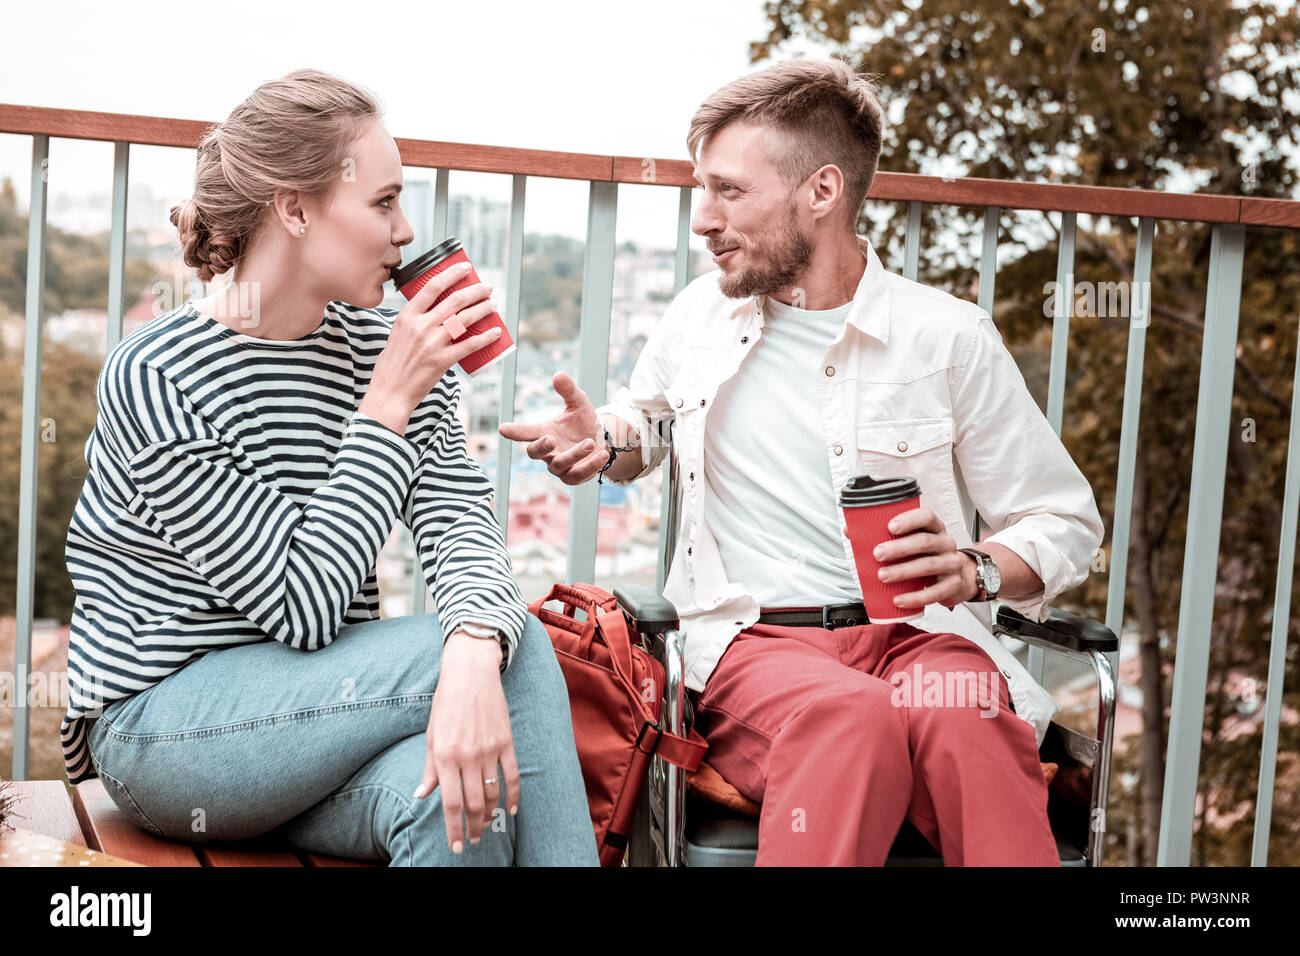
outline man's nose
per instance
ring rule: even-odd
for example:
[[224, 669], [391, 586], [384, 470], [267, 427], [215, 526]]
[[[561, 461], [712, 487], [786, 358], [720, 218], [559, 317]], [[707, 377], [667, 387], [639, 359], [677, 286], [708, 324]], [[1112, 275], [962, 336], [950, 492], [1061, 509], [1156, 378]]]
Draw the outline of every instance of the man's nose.
[[696, 235], [705, 236], [722, 231], [725, 224], [719, 214], [718, 208], [715, 202], [709, 198], [707, 191], [704, 191], [702, 200], [692, 216], [692, 230]]

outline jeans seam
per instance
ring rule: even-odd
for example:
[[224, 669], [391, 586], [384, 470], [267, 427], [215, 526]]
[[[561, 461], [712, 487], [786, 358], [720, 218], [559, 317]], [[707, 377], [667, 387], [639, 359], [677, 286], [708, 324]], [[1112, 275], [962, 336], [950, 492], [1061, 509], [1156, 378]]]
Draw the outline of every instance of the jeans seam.
[[357, 701], [286, 712], [204, 728], [190, 730], [147, 734], [136, 734], [118, 730], [110, 723], [105, 720], [105, 733], [122, 740], [140, 741], [173, 740], [209, 737], [288, 720], [302, 720], [339, 712], [368, 709], [393, 703], [422, 699], [431, 700], [433, 693], [421, 693], [400, 695], [364, 701]]
[[[120, 791], [131, 807], [148, 825], [147, 829], [151, 828], [155, 835], [165, 836], [164, 832], [141, 808], [122, 781], [105, 772], [101, 769], [97, 769], [97, 774], [113, 783]], [[132, 823], [137, 822], [132, 819]]]

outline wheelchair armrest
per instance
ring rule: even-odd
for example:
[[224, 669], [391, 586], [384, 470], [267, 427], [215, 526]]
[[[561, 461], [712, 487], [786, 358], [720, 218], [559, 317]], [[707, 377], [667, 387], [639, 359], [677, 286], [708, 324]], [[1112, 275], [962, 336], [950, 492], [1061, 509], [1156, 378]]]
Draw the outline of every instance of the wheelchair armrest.
[[1082, 653], [1091, 651], [1112, 652], [1118, 649], [1118, 640], [1112, 630], [1101, 622], [1085, 618], [1058, 608], [1049, 608], [1048, 618], [1041, 622], [1035, 622], [1006, 605], [999, 607], [997, 614], [997, 627], [1014, 637], [1025, 639], [1033, 638], [1066, 649]]
[[678, 629], [679, 619], [675, 607], [655, 589], [647, 586], [627, 584], [615, 587], [613, 591], [619, 606], [631, 620], [630, 625], [633, 631], [648, 634], [661, 634], [667, 631]]

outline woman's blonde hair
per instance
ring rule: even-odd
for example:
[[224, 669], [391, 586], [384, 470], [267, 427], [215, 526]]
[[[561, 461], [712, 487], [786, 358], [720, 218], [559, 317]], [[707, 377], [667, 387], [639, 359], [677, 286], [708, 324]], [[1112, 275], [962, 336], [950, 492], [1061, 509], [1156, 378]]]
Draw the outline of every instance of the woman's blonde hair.
[[170, 219], [178, 231], [185, 264], [197, 268], [199, 279], [205, 282], [235, 266], [271, 209], [267, 204], [282, 190], [300, 190], [308, 199], [325, 199], [341, 176], [341, 168], [352, 144], [361, 136], [368, 122], [380, 119], [380, 108], [374, 95], [331, 74], [311, 69], [300, 69], [260, 86], [221, 123], [206, 128], [198, 145], [194, 197], [171, 208]]
[[830, 163], [842, 170], [849, 229], [856, 228], [858, 214], [875, 175], [882, 145], [883, 117], [874, 82], [878, 75], [859, 75], [844, 60], [832, 59], [827, 61], [791, 59], [740, 78], [715, 91], [701, 104], [690, 124], [687, 140], [689, 156], [697, 162], [697, 151], [705, 137], [738, 120], [772, 128], [779, 133], [777, 149], [769, 156], [791, 190], [816, 170]]

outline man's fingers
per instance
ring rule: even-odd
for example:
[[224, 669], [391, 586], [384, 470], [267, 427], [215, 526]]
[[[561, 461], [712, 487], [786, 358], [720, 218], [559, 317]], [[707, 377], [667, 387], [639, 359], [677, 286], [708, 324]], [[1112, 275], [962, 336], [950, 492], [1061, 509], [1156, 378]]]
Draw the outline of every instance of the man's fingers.
[[583, 459], [571, 469], [569, 478], [573, 484], [582, 484], [594, 477], [598, 474], [608, 460], [608, 450], [602, 447]]
[[513, 441], [533, 441], [542, 437], [542, 427], [541, 423], [529, 424], [514, 422], [504, 422], [499, 425], [499, 432], [501, 436]]
[[526, 451], [529, 457], [536, 460], [542, 460], [553, 451], [554, 445], [553, 439], [549, 436], [544, 436], [532, 442], [526, 446]]
[[576, 382], [565, 372], [557, 372], [553, 378], [553, 386], [558, 394], [564, 399], [566, 409], [572, 409], [581, 408], [588, 400], [584, 392], [578, 387]]
[[567, 449], [554, 455], [550, 462], [550, 466], [553, 473], [562, 474], [567, 471], [589, 454], [597, 447], [593, 439], [587, 439], [574, 445]]

